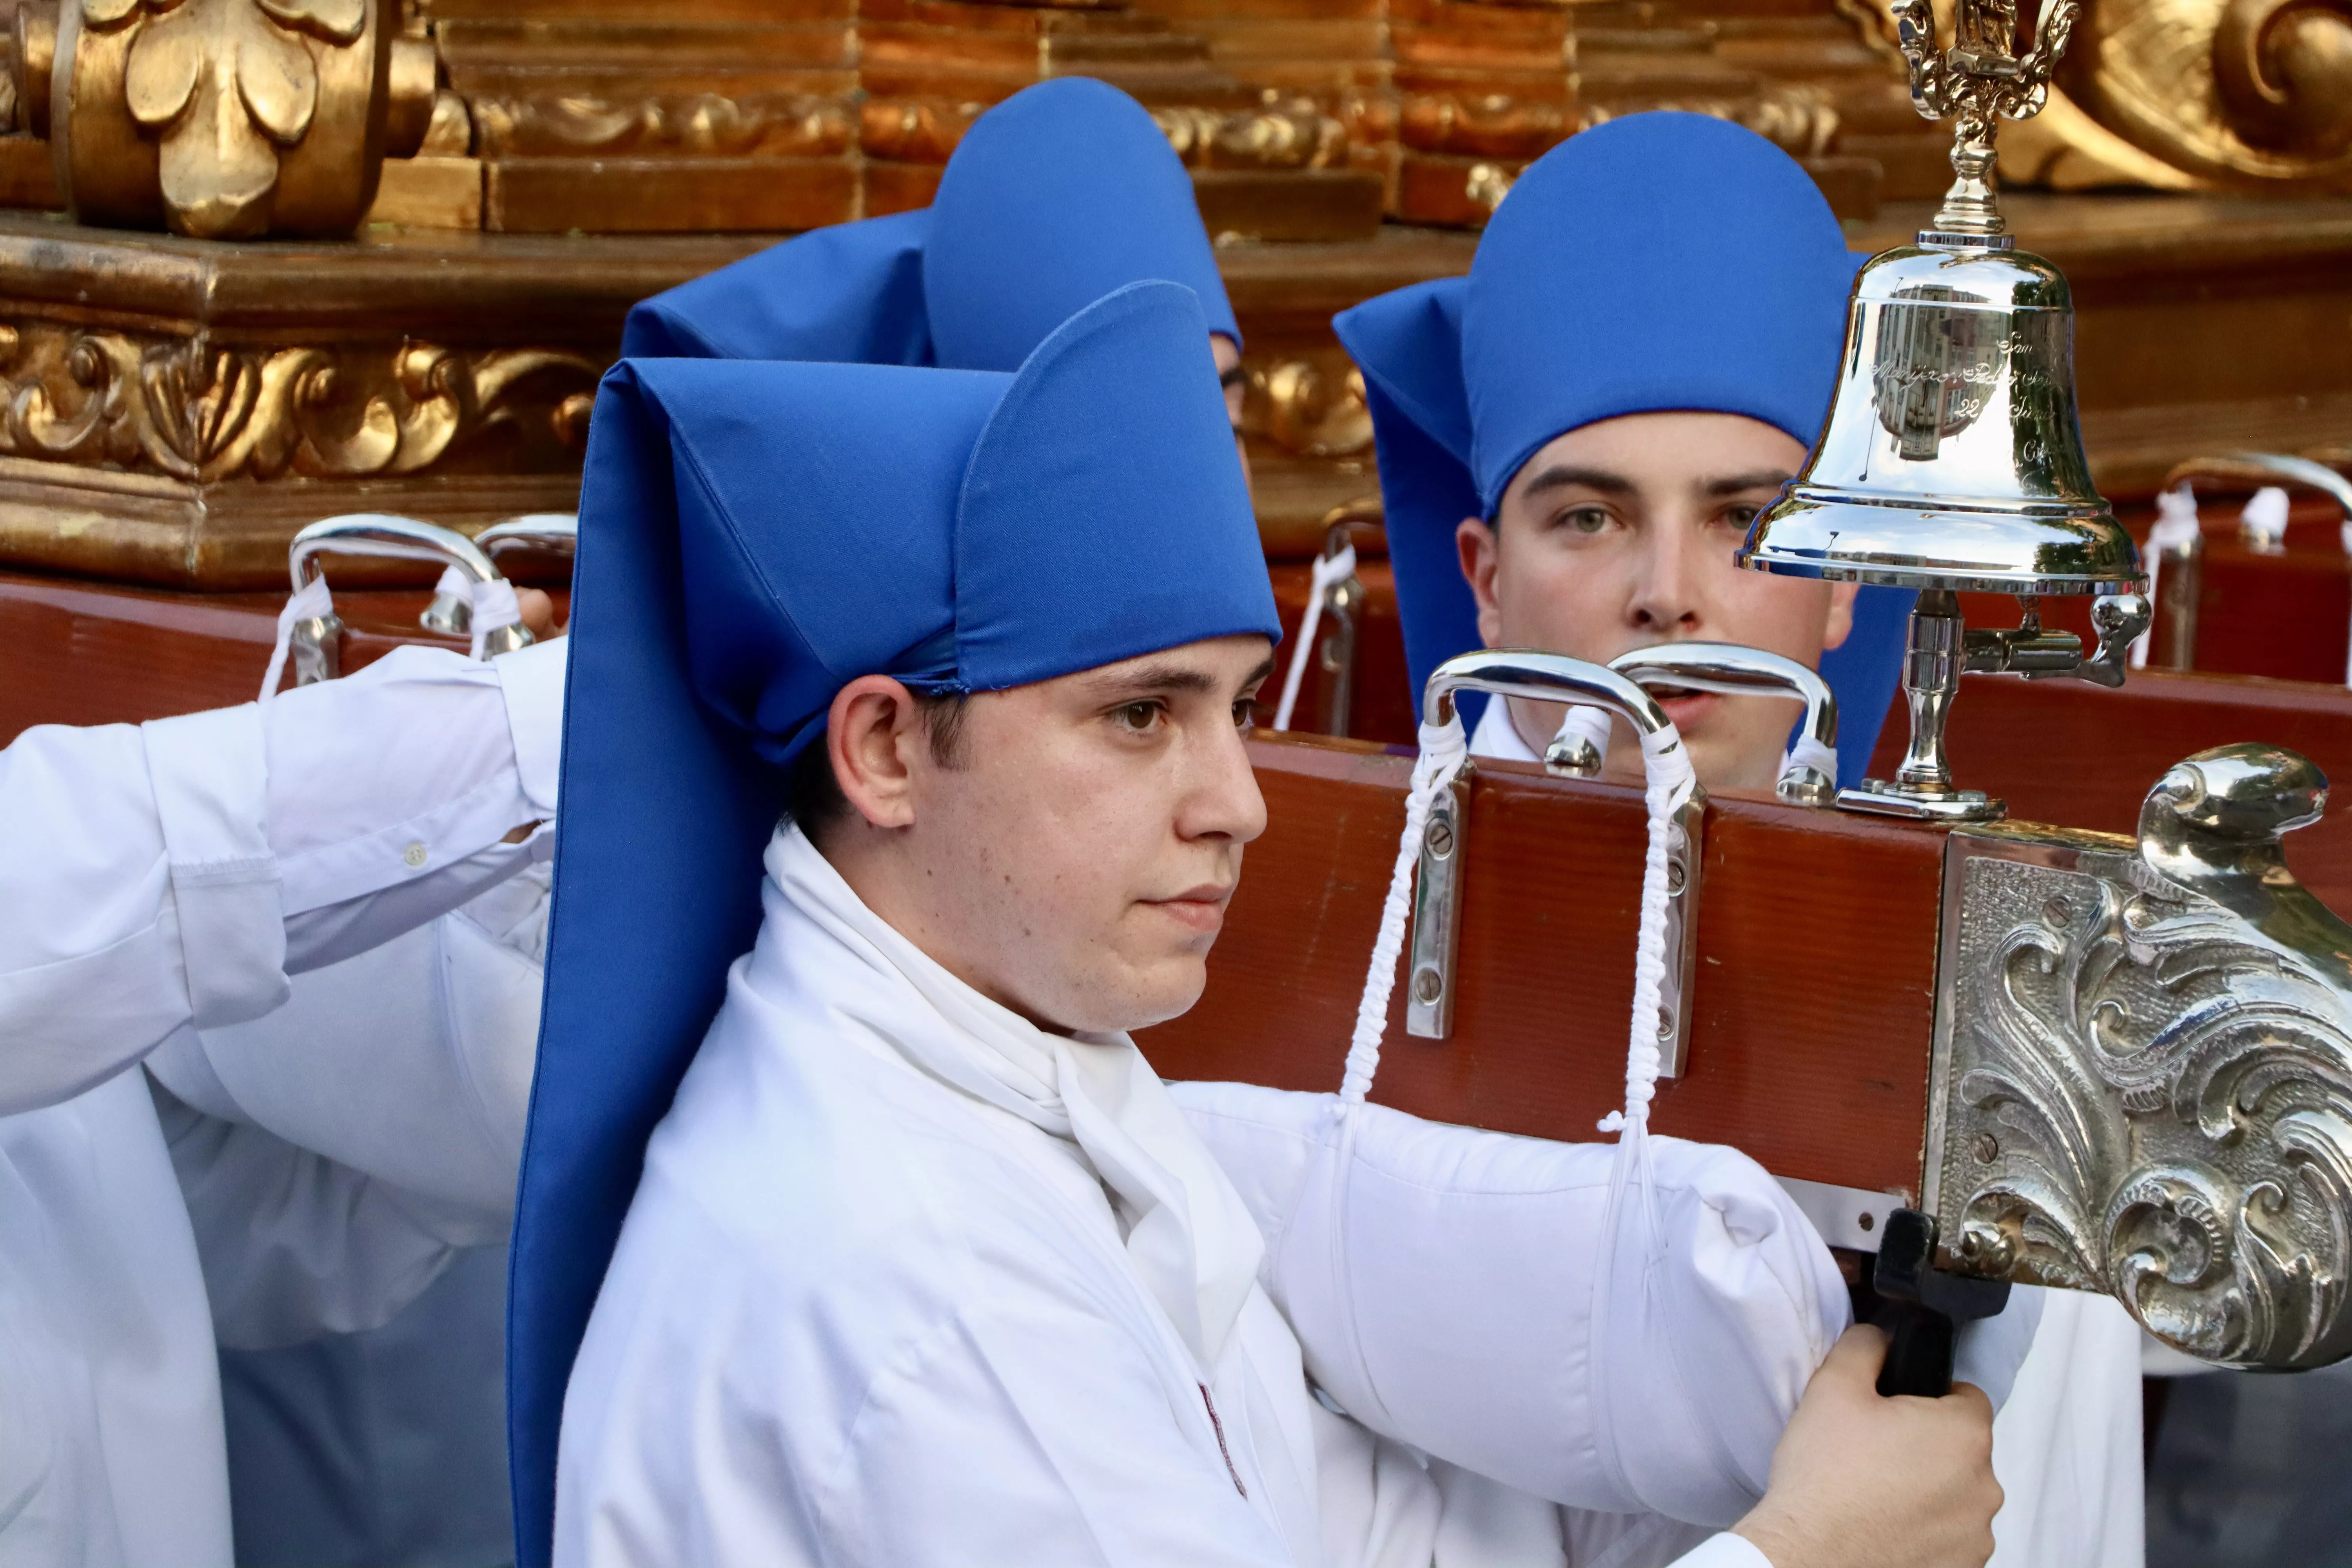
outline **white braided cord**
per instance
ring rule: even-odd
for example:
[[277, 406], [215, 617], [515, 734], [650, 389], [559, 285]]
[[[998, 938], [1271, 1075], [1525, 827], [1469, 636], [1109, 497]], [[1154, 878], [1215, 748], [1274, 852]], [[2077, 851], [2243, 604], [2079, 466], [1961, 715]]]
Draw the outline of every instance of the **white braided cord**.
[[1377, 1068], [1400, 957], [1422, 839], [1431, 810], [1439, 794], [1449, 787], [1467, 760], [1466, 739], [1457, 715], [1443, 725], [1423, 724], [1419, 732], [1421, 750], [1415, 763], [1406, 804], [1406, 816], [1348, 1051], [1340, 1095], [1345, 1104], [1364, 1102]]
[[331, 616], [334, 604], [324, 576], [313, 579], [290, 595], [278, 615], [274, 645], [257, 700], [264, 703], [275, 700], [289, 653], [293, 627], [300, 621]]
[[2159, 605], [2158, 589], [2162, 562], [2167, 551], [2185, 549], [2199, 540], [2201, 531], [2194, 493], [2185, 482], [2158, 496], [2158, 517], [2151, 528], [2147, 555], [2147, 597], [2151, 609], [2149, 626], [2133, 641], [2127, 657], [2130, 668], [2145, 668], [2152, 644], [2155, 607]]
[[1288, 731], [1329, 589], [1356, 574], [1357, 556], [1351, 542], [1334, 555], [1319, 558], [1312, 565], [1310, 592], [1287, 670], [1272, 728], [1278, 732]]

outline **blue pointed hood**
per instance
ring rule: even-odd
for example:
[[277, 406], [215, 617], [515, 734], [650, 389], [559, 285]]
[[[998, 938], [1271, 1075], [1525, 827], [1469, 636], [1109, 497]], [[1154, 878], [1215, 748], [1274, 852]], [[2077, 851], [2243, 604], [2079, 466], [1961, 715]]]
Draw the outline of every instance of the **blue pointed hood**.
[[822, 734], [832, 696], [857, 676], [890, 672], [926, 690], [999, 690], [1221, 635], [1279, 636], [1279, 624], [1195, 297], [1179, 285], [1129, 286], [1081, 310], [1046, 338], [1015, 374], [713, 360], [625, 361], [604, 378], [592, 426], [576, 569], [562, 791], [563, 809], [540, 1053], [518, 1203], [509, 1302], [509, 1424], [520, 1563], [549, 1561], [558, 1425], [570, 1369], [639, 1174], [644, 1150], [718, 1008], [729, 963], [751, 945], [760, 921], [761, 854], [779, 817], [787, 763]]
[[[1851, 282], [1859, 263], [1819, 190], [1795, 161], [1751, 131], [1707, 116], [1658, 111], [1627, 116], [1571, 138], [1526, 170], [1482, 237], [1470, 274], [1381, 295], [1335, 318], [1335, 330], [1366, 377], [1410, 672], [1417, 691], [1439, 662], [1479, 646], [1474, 600], [1460, 573], [1454, 535], [1464, 517], [1492, 518], [1509, 480], [1540, 447], [1565, 432], [1625, 414], [1696, 410], [1739, 414], [1774, 426], [1811, 447], [1833, 394]], [[1842, 710], [1841, 782], [1859, 779], [1895, 688], [1908, 593], [1864, 589], [1847, 643], [1822, 659]]]

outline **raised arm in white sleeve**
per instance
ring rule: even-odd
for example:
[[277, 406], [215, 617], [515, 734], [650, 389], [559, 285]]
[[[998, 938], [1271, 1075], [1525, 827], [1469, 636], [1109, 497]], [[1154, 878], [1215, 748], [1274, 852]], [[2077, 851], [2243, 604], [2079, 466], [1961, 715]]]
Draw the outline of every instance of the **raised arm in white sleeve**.
[[300, 689], [271, 701], [130, 726], [33, 728], [0, 753], [0, 1115], [57, 1103], [107, 1079], [183, 1027], [217, 1027], [262, 1016], [286, 999], [289, 973], [339, 961], [439, 915], [551, 853], [566, 644], [560, 640], [481, 664], [444, 649], [402, 648], [355, 677]]
[[1638, 1226], [1613, 1245], [1608, 1221], [1613, 1147], [1543, 1142], [1431, 1123], [1380, 1107], [1363, 1106], [1352, 1144], [1340, 1140], [1334, 1100], [1235, 1085], [1175, 1084], [1175, 1096], [1258, 1220], [1268, 1247], [1262, 1279], [1296, 1332], [1315, 1384], [1363, 1426], [1476, 1474], [1566, 1507], [1621, 1513], [1652, 1512], [1717, 1528], [1732, 1524], [1764, 1493], [1773, 1450], [1811, 1374], [1850, 1319], [1848, 1294], [1826, 1248], [1770, 1176], [1735, 1151], [1654, 1137], [1654, 1191], [1663, 1235], [1655, 1259], [1627, 1256]]

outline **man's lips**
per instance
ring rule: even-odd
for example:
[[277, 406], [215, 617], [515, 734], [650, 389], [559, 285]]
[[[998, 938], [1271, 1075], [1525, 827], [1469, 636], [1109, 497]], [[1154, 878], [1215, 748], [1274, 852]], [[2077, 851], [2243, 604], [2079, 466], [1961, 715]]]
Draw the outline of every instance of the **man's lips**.
[[1686, 728], [1706, 716], [1719, 700], [1716, 694], [1675, 687], [1650, 687], [1649, 691], [1678, 730]]
[[1233, 884], [1202, 884], [1168, 899], [1142, 900], [1150, 907], [1162, 910], [1181, 923], [1204, 933], [1215, 933], [1221, 927], [1223, 914], [1234, 890]]

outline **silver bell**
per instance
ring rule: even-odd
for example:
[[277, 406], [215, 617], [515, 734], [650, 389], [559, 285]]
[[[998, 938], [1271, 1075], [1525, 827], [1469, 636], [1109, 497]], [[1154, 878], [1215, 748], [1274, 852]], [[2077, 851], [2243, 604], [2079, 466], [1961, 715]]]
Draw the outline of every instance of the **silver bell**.
[[[1903, 680], [1912, 717], [1911, 747], [1896, 777], [1841, 793], [1842, 806], [1901, 816], [1980, 820], [2002, 815], [2001, 802], [1953, 786], [1943, 747], [1944, 726], [1962, 670], [2076, 677], [2118, 686], [2128, 646], [2149, 617], [2137, 547], [2092, 483], [2074, 398], [2072, 297], [2063, 276], [2045, 259], [2015, 250], [1991, 189], [1994, 118], [2023, 119], [2038, 110], [2077, 12], [2075, 0], [2044, 4], [2031, 47], [2018, 54], [2014, 0], [1959, 0], [1953, 47], [1937, 52], [1929, 0], [1896, 0], [1894, 9], [1916, 107], [1928, 118], [1956, 117], [1955, 183], [1918, 242], [1874, 257], [1855, 279], [1838, 390], [1828, 422], [1801, 473], [1753, 523], [1738, 561], [1755, 571], [1923, 589], [1911, 626]], [[2105, 595], [2093, 615], [2099, 646], [2087, 657], [2074, 634], [2042, 630], [2034, 602], [2042, 595]], [[2018, 628], [1967, 630], [1953, 595], [1963, 591], [2010, 594], [2026, 600]]]

